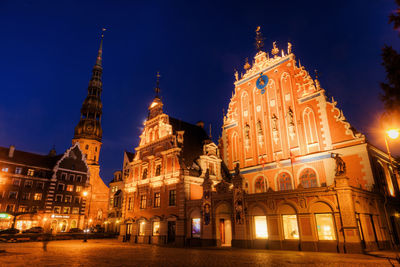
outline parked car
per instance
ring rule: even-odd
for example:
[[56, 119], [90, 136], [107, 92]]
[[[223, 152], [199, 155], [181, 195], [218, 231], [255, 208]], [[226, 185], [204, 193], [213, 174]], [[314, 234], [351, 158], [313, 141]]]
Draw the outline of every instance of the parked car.
[[43, 233], [44, 231], [45, 230], [41, 227], [33, 227], [29, 229], [23, 231], [23, 233]]
[[10, 229], [0, 230], [0, 235], [13, 234], [18, 234], [20, 231], [18, 229], [12, 228], [8, 228]]
[[83, 233], [83, 230], [79, 228], [72, 228], [67, 232], [72, 233]]

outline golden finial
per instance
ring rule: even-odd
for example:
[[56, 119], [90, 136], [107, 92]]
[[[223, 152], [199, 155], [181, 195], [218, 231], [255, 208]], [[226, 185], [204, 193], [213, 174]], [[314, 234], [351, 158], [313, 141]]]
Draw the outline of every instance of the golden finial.
[[320, 90], [320, 83], [318, 79], [319, 75], [318, 77], [318, 71], [316, 70], [314, 70], [315, 74], [315, 79], [316, 89], [319, 90]]
[[246, 58], [246, 62], [244, 66], [244, 68], [246, 71], [250, 69], [251, 67], [251, 66], [248, 61], [248, 58]]
[[292, 50], [292, 45], [289, 41], [288, 43], [288, 51], [287, 49], [288, 54], [291, 54]]
[[279, 50], [276, 45], [276, 41], [274, 41], [273, 44], [273, 49], [271, 50], [271, 54], [275, 56], [279, 53]]

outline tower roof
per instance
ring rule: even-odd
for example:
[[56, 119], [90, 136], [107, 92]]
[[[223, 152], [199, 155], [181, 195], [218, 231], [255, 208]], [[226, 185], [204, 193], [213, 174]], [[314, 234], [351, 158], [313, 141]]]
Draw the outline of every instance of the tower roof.
[[81, 109], [81, 115], [80, 120], [78, 124], [75, 128], [74, 139], [84, 138], [96, 140], [101, 142], [102, 136], [101, 120], [102, 112], [102, 104], [101, 100], [102, 84], [102, 54], [104, 33], [105, 29], [103, 27], [102, 31], [99, 49], [95, 64], [92, 71], [92, 76], [89, 82], [88, 89], [88, 94], [83, 103]]

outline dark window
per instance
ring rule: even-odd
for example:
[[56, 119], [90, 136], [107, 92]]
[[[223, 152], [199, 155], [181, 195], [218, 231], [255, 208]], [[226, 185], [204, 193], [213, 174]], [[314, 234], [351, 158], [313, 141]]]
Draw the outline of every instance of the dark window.
[[283, 172], [279, 174], [278, 178], [279, 190], [292, 190], [292, 182], [291, 177], [288, 173], [284, 172]]
[[129, 197], [128, 200], [128, 210], [132, 210], [133, 208], [133, 204], [132, 197]]
[[31, 193], [22, 193], [22, 200], [29, 200], [30, 194]]
[[64, 189], [64, 184], [58, 184], [57, 190], [59, 191], [63, 191]]
[[66, 203], [70, 203], [72, 199], [72, 196], [68, 196], [70, 195], [66, 196], [65, 196], [64, 200]]
[[32, 188], [33, 184], [33, 181], [32, 180], [28, 180], [24, 182], [26, 183], [24, 184], [26, 188]]
[[160, 192], [158, 192], [154, 194], [154, 207], [160, 207]]
[[62, 173], [61, 176], [61, 180], [66, 180], [67, 178], [67, 174], [66, 173]]
[[12, 191], [10, 192], [9, 193], [9, 199], [16, 199], [17, 197], [17, 192], [13, 191]]
[[56, 195], [56, 202], [61, 202], [62, 200], [62, 195]]
[[76, 178], [77, 183], [78, 182], [82, 182], [82, 176], [81, 175], [77, 175]]
[[175, 206], [176, 204], [176, 190], [170, 190], [169, 193], [169, 206]]
[[38, 189], [43, 189], [44, 187], [44, 182], [37, 182], [36, 187]]
[[20, 186], [20, 184], [21, 180], [19, 179], [13, 179], [13, 185], [16, 186]]
[[156, 170], [156, 176], [159, 176], [161, 173], [161, 165], [157, 165]]
[[147, 179], [147, 168], [143, 170], [142, 180], [143, 179]]

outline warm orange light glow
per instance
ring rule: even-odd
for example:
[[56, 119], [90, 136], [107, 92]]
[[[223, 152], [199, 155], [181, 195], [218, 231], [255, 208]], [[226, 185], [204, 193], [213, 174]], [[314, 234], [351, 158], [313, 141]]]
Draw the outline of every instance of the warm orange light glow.
[[86, 192], [85, 190], [82, 194], [84, 194], [82, 195], [86, 197], [88, 194], [87, 190]]
[[93, 222], [92, 221], [92, 219], [89, 219], [89, 223]]
[[47, 221], [47, 217], [44, 217], [43, 220], [44, 222]]
[[387, 135], [392, 139], [396, 139], [398, 138], [400, 134], [400, 130], [398, 129], [391, 129], [387, 131]]

